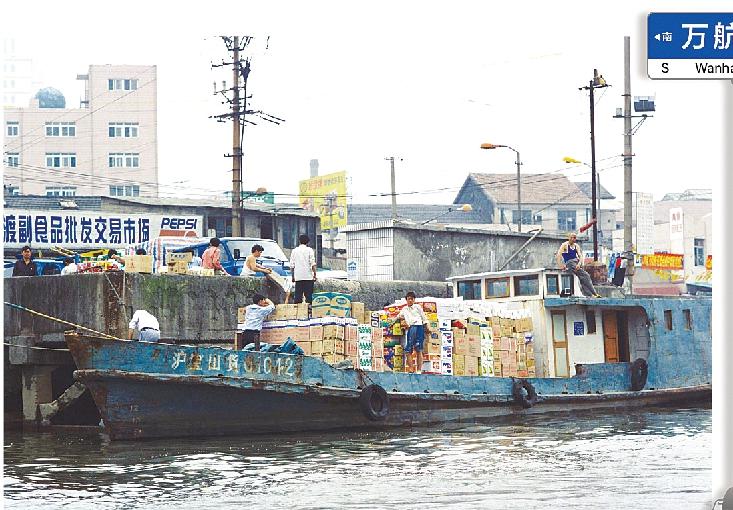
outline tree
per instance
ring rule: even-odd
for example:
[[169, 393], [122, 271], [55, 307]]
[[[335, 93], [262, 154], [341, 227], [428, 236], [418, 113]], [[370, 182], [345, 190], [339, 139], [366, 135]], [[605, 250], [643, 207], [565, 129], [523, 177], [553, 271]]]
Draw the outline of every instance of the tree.
[[66, 101], [64, 95], [58, 90], [52, 87], [46, 87], [39, 90], [34, 97], [34, 98], [39, 100], [39, 108], [65, 108]]

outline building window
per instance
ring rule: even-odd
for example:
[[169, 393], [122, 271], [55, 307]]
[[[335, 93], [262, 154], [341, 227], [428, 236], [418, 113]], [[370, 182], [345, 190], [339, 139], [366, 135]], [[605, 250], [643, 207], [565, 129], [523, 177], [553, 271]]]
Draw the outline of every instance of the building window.
[[591, 309], [586, 311], [587, 334], [592, 334], [596, 333], [597, 328], [596, 323], [596, 315], [595, 310]]
[[690, 309], [683, 309], [683, 315], [685, 323], [685, 329], [688, 330], [692, 330], [692, 320], [691, 313]]
[[528, 275], [526, 276], [518, 276], [514, 277], [514, 296], [530, 296], [539, 294], [539, 277], [536, 275]]
[[664, 318], [666, 330], [667, 330], [671, 331], [673, 329], [672, 312], [671, 310], [664, 310]]
[[556, 273], [552, 275], [546, 275], [546, 294], [552, 294], [556, 295], [560, 293], [559, 284], [559, 277]]
[[45, 132], [47, 137], [76, 137], [75, 127], [75, 123], [71, 122], [46, 122], [45, 125]]
[[76, 196], [76, 187], [72, 186], [54, 186], [50, 187], [46, 187], [46, 196]]
[[108, 135], [110, 138], [115, 137], [134, 138], [138, 137], [138, 123], [132, 123], [110, 122], [108, 125]]
[[46, 153], [46, 166], [54, 168], [69, 167], [76, 167], [76, 153]]
[[8, 167], [18, 167], [20, 163], [20, 158], [19, 153], [5, 153], [5, 165]]
[[704, 254], [705, 250], [705, 240], [700, 238], [694, 238], [694, 266], [704, 266], [705, 262], [705, 258]]
[[576, 230], [576, 210], [558, 210], [558, 231], [572, 231]]
[[10, 195], [16, 196], [20, 195], [20, 191], [18, 186], [14, 186], [10, 185], [5, 187], [5, 192]]
[[6, 124], [6, 136], [11, 137], [15, 137], [19, 136], [19, 122], [15, 121], [7, 121]]
[[140, 189], [139, 185], [110, 185], [110, 196], [117, 196], [121, 197], [125, 196], [130, 197], [137, 197], [140, 193]]
[[486, 294], [487, 298], [509, 297], [509, 279], [507, 276], [506, 278], [502, 278], [486, 279]]
[[458, 288], [458, 296], [462, 297], [467, 300], [476, 300], [481, 299], [481, 286], [480, 280], [472, 280], [470, 281], [459, 281], [457, 286]]
[[[522, 210], [521, 212], [522, 224], [533, 224], [533, 216], [531, 210]], [[512, 210], [512, 223], [517, 224], [519, 223], [519, 219], [520, 215], [518, 210]]]
[[138, 79], [108, 79], [108, 90], [136, 90], [138, 87]]
[[574, 295], [574, 279], [573, 275], [567, 274], [563, 274], [561, 277], [561, 290], [568, 290], [570, 295]]
[[125, 168], [135, 168], [139, 167], [139, 153], [109, 153], [109, 168], [116, 168], [120, 167]]

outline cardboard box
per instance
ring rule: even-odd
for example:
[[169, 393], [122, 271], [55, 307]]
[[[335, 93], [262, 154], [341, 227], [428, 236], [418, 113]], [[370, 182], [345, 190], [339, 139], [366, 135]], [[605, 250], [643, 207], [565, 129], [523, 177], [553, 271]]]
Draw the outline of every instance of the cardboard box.
[[479, 358], [472, 356], [466, 356], [464, 362], [464, 374], [467, 376], [479, 376]]
[[362, 302], [351, 301], [351, 317], [357, 318], [360, 323], [363, 323], [363, 321], [365, 310], [365, 304]]
[[375, 341], [383, 341], [384, 337], [384, 330], [380, 327], [375, 327], [371, 326], [371, 332], [372, 340]]
[[451, 331], [453, 334], [453, 338], [466, 336], [466, 330], [461, 328], [452, 328]]
[[372, 345], [372, 349], [375, 351], [382, 352], [384, 348], [384, 341], [380, 339], [381, 340], [376, 340], [372, 339], [371, 343]]
[[358, 354], [358, 344], [357, 340], [344, 340], [344, 354], [349, 357], [356, 357]]
[[176, 261], [169, 261], [167, 264], [167, 274], [186, 274], [188, 269], [188, 264], [184, 262]]
[[495, 360], [493, 363], [493, 372], [495, 376], [501, 376], [502, 372], [502, 365], [500, 361]]
[[[190, 252], [166, 252], [166, 261], [179, 261], [183, 262], [187, 264], [191, 262], [193, 258], [193, 254]], [[152, 255], [145, 255], [151, 257], [152, 260]]]
[[380, 372], [384, 371], [384, 362], [383, 358], [379, 357], [381, 358], [373, 358], [372, 363], [372, 370], [375, 371]]
[[245, 322], [246, 311], [246, 307], [238, 307], [237, 312], [237, 323], [240, 324]]
[[309, 356], [312, 354], [311, 349], [311, 342], [309, 341], [296, 341], [296, 344], [304, 351], [304, 355]]
[[338, 339], [334, 341], [335, 347], [335, 352], [336, 354], [345, 355], [345, 341], [340, 339]]
[[464, 356], [468, 354], [468, 337], [462, 336], [460, 337], [455, 337], [454, 339], [453, 352], [454, 356], [459, 355]]
[[465, 354], [472, 357], [478, 358], [481, 354], [481, 341], [479, 336], [475, 335], [469, 335], [466, 340], [467, 340], [467, 350]]
[[469, 336], [480, 336], [480, 327], [478, 324], [474, 323], [470, 323], [467, 325], [466, 334]]
[[494, 375], [493, 368], [493, 362], [490, 361], [486, 361], [482, 359], [479, 365], [479, 376], [490, 377]]
[[325, 337], [323, 341], [322, 342], [322, 353], [326, 354], [327, 353], [336, 353], [335, 346], [336, 339], [332, 338]]
[[323, 347], [323, 340], [317, 340], [309, 342], [311, 343], [311, 355], [317, 356], [322, 354], [324, 352]]
[[334, 353], [324, 353], [322, 356], [323, 361], [329, 364], [333, 364], [336, 363], [336, 356], [338, 356]]
[[323, 326], [323, 339], [344, 339], [344, 327], [334, 324], [328, 324]]
[[318, 340], [322, 340], [323, 338], [323, 326], [321, 325], [310, 325], [309, 328], [309, 338], [311, 341]]
[[460, 376], [465, 375], [465, 363], [466, 355], [459, 355], [454, 353], [452, 363], [453, 361], [453, 375]]
[[[130, 255], [123, 257], [125, 264], [124, 270], [127, 272], [142, 273], [153, 273], [153, 259], [152, 255]], [[186, 263], [186, 269], [188, 267]]]
[[425, 352], [429, 355], [440, 355], [442, 351], [442, 346], [441, 342], [429, 341], [425, 347]]
[[303, 303], [296, 304], [296, 319], [307, 319], [309, 318], [308, 307], [308, 303], [306, 302], [301, 302]]

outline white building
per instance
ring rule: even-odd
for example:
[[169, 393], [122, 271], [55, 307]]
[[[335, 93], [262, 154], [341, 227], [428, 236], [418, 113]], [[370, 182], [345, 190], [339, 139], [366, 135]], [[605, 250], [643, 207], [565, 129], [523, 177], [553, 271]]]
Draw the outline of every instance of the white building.
[[13, 194], [24, 194], [60, 196], [90, 195], [109, 196], [143, 196], [154, 197], [158, 195], [157, 114], [157, 66], [111, 65], [91, 65], [88, 74], [76, 76], [85, 82], [85, 96], [80, 109], [40, 108], [36, 99], [27, 107], [4, 107], [4, 187]]
[[28, 105], [37, 85], [33, 80], [33, 63], [31, 59], [22, 57], [19, 52], [14, 38], [7, 37], [3, 39], [3, 57], [2, 74], [3, 106], [26, 106]]

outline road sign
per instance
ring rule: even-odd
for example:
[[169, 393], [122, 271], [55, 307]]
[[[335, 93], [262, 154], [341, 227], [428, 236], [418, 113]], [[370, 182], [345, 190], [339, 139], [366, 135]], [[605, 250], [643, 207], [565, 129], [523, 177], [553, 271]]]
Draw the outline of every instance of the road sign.
[[647, 64], [649, 77], [654, 79], [733, 79], [733, 13], [649, 13], [647, 20]]

